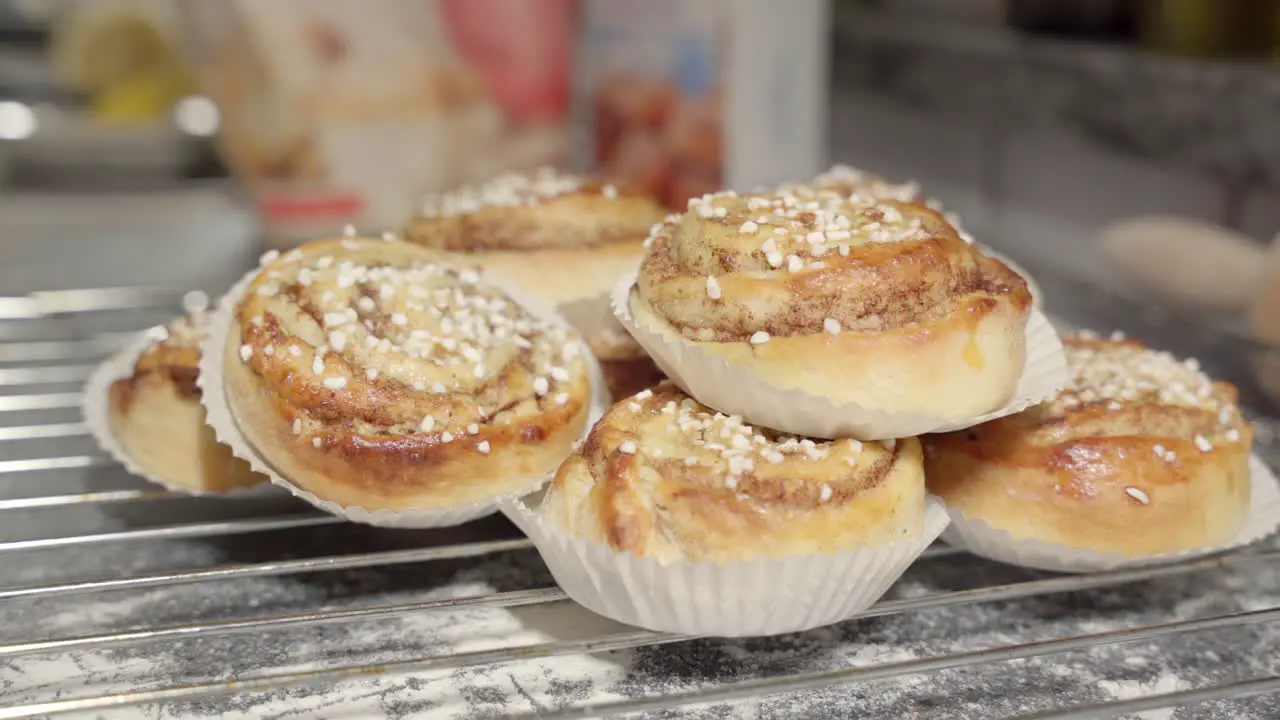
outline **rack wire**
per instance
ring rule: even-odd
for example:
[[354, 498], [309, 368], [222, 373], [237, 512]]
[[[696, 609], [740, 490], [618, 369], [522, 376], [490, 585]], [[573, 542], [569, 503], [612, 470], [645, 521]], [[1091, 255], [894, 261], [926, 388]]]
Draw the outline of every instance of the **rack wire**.
[[[79, 389], [95, 362], [118, 347], [143, 324], [178, 308], [179, 296], [164, 291], [119, 288], [44, 293], [0, 301], [0, 532], [0, 575], [0, 682], [0, 719], [146, 708], [157, 714], [176, 703], [211, 703], [263, 693], [300, 691], [379, 677], [410, 686], [416, 677], [546, 659], [552, 663], [570, 657], [678, 647], [711, 641], [602, 623], [602, 632], [471, 650], [434, 652], [424, 647], [388, 660], [374, 655], [301, 669], [282, 661], [257, 670], [238, 671], [232, 640], [243, 636], [321, 632], [323, 628], [467, 611], [561, 606], [590, 619], [535, 567], [540, 584], [441, 595], [410, 581], [390, 602], [369, 602], [357, 589], [344, 596], [357, 602], [338, 607], [323, 603], [286, 612], [257, 610], [251, 601], [226, 616], [208, 617], [180, 605], [149, 624], [84, 632], [43, 631], [41, 619], [68, 602], [87, 628], [94, 625], [97, 598], [127, 598], [158, 590], [201, 589], [252, 579], [313, 579], [320, 585], [353, 572], [373, 573], [390, 587], [421, 568], [511, 557], [514, 564], [538, 564], [529, 542], [498, 521], [480, 522], [476, 531], [450, 535], [364, 530], [362, 545], [339, 545], [336, 552], [310, 554], [315, 533], [342, 529], [343, 521], [291, 504], [191, 498], [110, 474], [113, 463], [94, 447], [78, 417]], [[1231, 630], [1254, 631], [1280, 621], [1280, 606], [1264, 605], [1131, 623], [1066, 633], [882, 662], [837, 662], [835, 667], [799, 666], [783, 672], [748, 673], [622, 696], [570, 698], [550, 706], [489, 708], [493, 717], [585, 718], [636, 713], [679, 715], [750, 700], [843, 688], [853, 702], [869, 683], [1032, 660], [1052, 662], [1094, 649]], [[1078, 597], [1160, 581], [1239, 582], [1280, 564], [1280, 546], [1267, 543], [1243, 551], [1158, 566], [1074, 576], [1059, 576], [1009, 569], [1002, 581], [957, 588], [943, 584], [924, 594], [892, 596], [843, 624], [853, 627], [876, 618], [910, 617], [983, 605]], [[13, 689], [36, 660], [93, 678], [77, 659], [84, 653], [118, 651], [131, 658], [174, 643], [196, 643], [191, 653], [232, 653], [220, 659], [230, 670], [215, 678], [170, 674], [144, 687], [81, 688], [67, 675]], [[992, 698], [994, 710], [983, 717], [1091, 718], [1260, 696], [1280, 692], [1280, 676], [1263, 675], [1063, 705], [1041, 703], [1020, 713]], [[59, 573], [48, 568], [105, 548], [116, 558], [144, 552], [164, 560], [166, 549], [188, 541], [225, 541], [239, 537], [256, 547], [253, 561], [204, 564], [110, 574]], [[976, 558], [937, 544], [916, 564], [922, 574]], [[132, 328], [101, 330], [92, 318], [128, 310]], [[11, 621], [7, 612], [23, 602], [35, 623]], [[849, 635], [834, 636], [832, 649], [851, 647]], [[43, 479], [49, 476], [70, 477], [71, 489]], [[766, 647], [759, 642], [735, 645], [752, 653]], [[835, 715], [845, 718], [834, 690]], [[272, 547], [291, 548], [273, 558]], [[199, 509], [188, 516], [177, 507]]]

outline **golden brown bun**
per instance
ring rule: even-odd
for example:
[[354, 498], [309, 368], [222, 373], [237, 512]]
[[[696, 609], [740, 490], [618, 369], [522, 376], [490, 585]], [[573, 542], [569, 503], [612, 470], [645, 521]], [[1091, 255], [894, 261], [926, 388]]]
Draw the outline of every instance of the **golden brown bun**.
[[928, 487], [951, 507], [1019, 537], [1134, 557], [1218, 545], [1233, 539], [1247, 518], [1250, 499], [1249, 455], [1253, 432], [1236, 407], [1236, 388], [1226, 383], [1210, 381], [1192, 360], [1180, 362], [1167, 353], [1151, 351], [1132, 341], [1107, 341], [1086, 334], [1063, 339], [1074, 384], [1046, 404], [966, 430], [924, 438]]
[[700, 349], [751, 370], [775, 385], [877, 409], [961, 418], [996, 410], [1012, 396], [1024, 365], [1026, 324], [1032, 301], [1023, 278], [966, 243], [940, 214], [921, 205], [861, 197], [799, 196], [785, 192], [771, 195], [716, 194], [691, 202], [689, 211], [656, 227], [630, 300], [635, 322], [658, 331], [677, 334]]
[[628, 397], [658, 384], [666, 377], [652, 359], [627, 332], [607, 329], [596, 334], [589, 342], [590, 349], [599, 362], [610, 396], [615, 399]]
[[562, 464], [538, 511], [555, 527], [575, 537], [608, 544], [614, 549], [665, 562], [712, 560], [819, 553], [872, 545], [917, 535], [922, 531], [925, 499], [920, 447], [916, 439], [865, 443], [854, 440], [816, 441], [783, 436], [743, 424], [740, 418], [715, 413], [684, 395], [672, 383], [665, 383], [618, 403], [595, 425], [583, 447]]
[[653, 198], [599, 179], [565, 174], [545, 168], [531, 174], [506, 174], [478, 187], [469, 187], [428, 199], [421, 213], [410, 221], [403, 235], [411, 243], [468, 255], [468, 261], [554, 304], [606, 293], [623, 273], [633, 270], [643, 255], [643, 242], [653, 224], [663, 219], [665, 212]]
[[179, 319], [160, 329], [153, 343], [140, 354], [135, 363], [133, 374], [112, 384], [109, 391], [109, 422], [111, 431], [132, 460], [147, 473], [169, 484], [195, 492], [223, 492], [264, 482], [267, 478], [252, 471], [246, 462], [234, 457], [229, 448], [218, 443], [211, 428], [207, 426], [196, 383], [200, 356], [199, 343], [207, 331], [207, 315], [200, 313]]
[[472, 271], [441, 264], [441, 254], [405, 243], [349, 238], [310, 244], [266, 264], [238, 304], [225, 347], [225, 379], [232, 411], [245, 436], [288, 480], [322, 498], [371, 510], [445, 507], [487, 499], [524, 488], [555, 469], [585, 428], [591, 386], [581, 342], [570, 332], [523, 309]]

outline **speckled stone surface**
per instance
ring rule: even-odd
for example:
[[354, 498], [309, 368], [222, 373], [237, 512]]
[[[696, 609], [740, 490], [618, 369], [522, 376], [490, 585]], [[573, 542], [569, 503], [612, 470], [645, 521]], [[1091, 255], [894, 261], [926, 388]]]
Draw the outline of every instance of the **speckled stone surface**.
[[1162, 56], [1103, 45], [1024, 37], [1010, 31], [855, 15], [841, 17], [836, 37], [834, 80], [843, 90], [877, 93], [936, 113], [977, 115], [1006, 128], [1043, 124], [1063, 128], [1109, 147], [1157, 160], [1190, 167], [1226, 181], [1280, 185], [1280, 72], [1263, 62], [1213, 62]]

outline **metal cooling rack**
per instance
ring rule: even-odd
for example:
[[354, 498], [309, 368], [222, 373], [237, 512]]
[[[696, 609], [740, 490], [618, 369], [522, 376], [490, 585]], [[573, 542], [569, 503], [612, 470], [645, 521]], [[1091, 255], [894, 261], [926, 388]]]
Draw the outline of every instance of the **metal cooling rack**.
[[[176, 294], [132, 288], [45, 293], [0, 301], [0, 539], [0, 629], [0, 719], [123, 710], [159, 717], [175, 703], [219, 713], [220, 702], [283, 690], [296, 692], [376, 677], [409, 684], [424, 674], [547, 659], [622, 651], [667, 652], [716, 642], [616, 626], [602, 634], [472, 651], [435, 653], [426, 647], [390, 660], [334, 656], [319, 670], [288, 669], [287, 658], [266, 658], [262, 668], [240, 671], [233, 639], [249, 635], [314, 636], [329, 627], [473, 609], [545, 607], [569, 602], [536, 566], [531, 572], [543, 582], [462, 596], [428, 596], [421, 584], [407, 579], [441, 564], [463, 567], [509, 554], [514, 564], [538, 565], [529, 543], [498, 518], [457, 534], [375, 530], [350, 526], [287, 500], [257, 502], [187, 498], [122, 477], [94, 447], [78, 417], [78, 387], [98, 359], [121, 345], [130, 332], [165, 319], [180, 306]], [[740, 701], [817, 692], [828, 693], [835, 717], [844, 717], [836, 687], [857, 695], [867, 684], [985, 667], [1017, 660], [1051, 663], [1109, 646], [1139, 644], [1229, 630], [1255, 629], [1280, 621], [1280, 606], [1266, 605], [1187, 617], [1180, 614], [1097, 631], [1085, 630], [905, 659], [735, 675], [632, 696], [573, 698], [534, 710], [489, 708], [492, 717], [582, 718], [646, 712], [670, 718]], [[983, 604], [1040, 602], [1161, 581], [1234, 582], [1280, 564], [1280, 547], [1268, 543], [1245, 551], [1157, 567], [1064, 577], [1009, 568], [1000, 582], [957, 588], [944, 583], [923, 595], [894, 595], [844, 625], [868, 628], [868, 618], [914, 617], [926, 613], [954, 613]], [[233, 581], [306, 578], [309, 587], [345, 582], [345, 607], [322, 601], [300, 611], [258, 610], [249, 599], [232, 612], [211, 617], [180, 599], [142, 625], [93, 632], [47, 631], [44, 620], [69, 603], [86, 628], [99, 625], [97, 598], [120, 599], [159, 589], [188, 587], [188, 599]], [[1011, 713], [998, 703], [986, 717], [1093, 718], [1263, 695], [1280, 691], [1280, 676], [1265, 674], [1093, 702], [1071, 700]], [[79, 664], [77, 653], [111, 651], [122, 665], [179, 643], [189, 652], [227, 667], [216, 679], [170, 672], [159, 682], [94, 692], [93, 669]], [[250, 547], [252, 560], [166, 568], [166, 553], [189, 541]], [[52, 681], [7, 693], [5, 682], [37, 661], [85, 676], [87, 688]], [[936, 573], [974, 559], [944, 546], [934, 546], [911, 572]], [[402, 583], [396, 602], [361, 602], [363, 582], [383, 589]], [[162, 561], [118, 567], [135, 553]], [[98, 550], [109, 551], [99, 570], [92, 558]], [[354, 532], [321, 542], [317, 533]], [[736, 645], [758, 651], [770, 640]], [[832, 640], [849, 646], [847, 635]]]

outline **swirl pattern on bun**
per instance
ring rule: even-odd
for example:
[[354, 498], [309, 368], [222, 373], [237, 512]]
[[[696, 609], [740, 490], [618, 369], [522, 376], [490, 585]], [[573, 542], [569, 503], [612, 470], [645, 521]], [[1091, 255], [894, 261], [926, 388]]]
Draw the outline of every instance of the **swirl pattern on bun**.
[[772, 384], [875, 409], [963, 418], [997, 409], [1012, 396], [1023, 368], [1031, 297], [1022, 278], [1000, 262], [973, 249], [939, 213], [922, 205], [857, 195], [787, 193], [742, 196], [727, 191], [691, 201], [689, 210], [655, 227], [629, 303], [635, 322], [664, 332], [749, 369]]
[[524, 488], [555, 469], [585, 428], [591, 385], [583, 345], [572, 332], [529, 311], [467, 267], [459, 269], [442, 262], [443, 255], [408, 244], [356, 238], [313, 243], [267, 262], [234, 308], [234, 319], [225, 346], [224, 374], [233, 413], [246, 438], [291, 482], [323, 499], [368, 509], [432, 508], [479, 501]]
[[614, 549], [667, 563], [816, 553], [862, 547], [917, 536], [922, 530], [925, 496], [919, 443], [914, 439], [863, 443], [852, 439], [818, 441], [787, 436], [743, 423], [740, 418], [717, 413], [689, 398], [668, 381], [616, 404], [594, 427], [583, 447], [562, 465], [538, 511], [554, 527], [575, 537], [609, 544]]
[[1118, 336], [1108, 340], [1084, 333], [1063, 339], [1074, 382], [1050, 400], [1025, 411], [966, 430], [924, 438], [930, 488], [950, 506], [1015, 536], [1120, 554], [1130, 557], [1214, 546], [1231, 541], [1248, 517], [1251, 482], [1248, 463], [1253, 432], [1236, 405], [1237, 390], [1228, 383], [1211, 381], [1193, 360], [1182, 360]]

